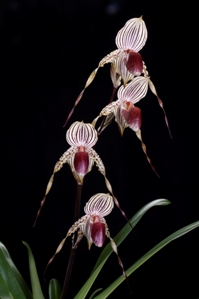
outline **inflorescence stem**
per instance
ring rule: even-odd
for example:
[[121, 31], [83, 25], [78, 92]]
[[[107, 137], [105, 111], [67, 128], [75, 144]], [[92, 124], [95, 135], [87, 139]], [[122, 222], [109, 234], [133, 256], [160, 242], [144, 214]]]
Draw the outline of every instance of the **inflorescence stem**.
[[[62, 292], [61, 299], [66, 299], [67, 297], [71, 275], [74, 261], [77, 247], [78, 247], [78, 244], [74, 245], [76, 241], [74, 238], [72, 245], [71, 251], [67, 267], [64, 283]], [[74, 222], [75, 222], [79, 219], [80, 215], [80, 209], [81, 197], [82, 189], [83, 185], [77, 184], [76, 199], [75, 207]], [[76, 239], [76, 236], [75, 237]]]

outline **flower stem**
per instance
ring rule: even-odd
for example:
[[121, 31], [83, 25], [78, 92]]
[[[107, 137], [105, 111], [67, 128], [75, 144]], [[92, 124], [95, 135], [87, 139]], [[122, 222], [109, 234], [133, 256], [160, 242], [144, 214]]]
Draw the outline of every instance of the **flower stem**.
[[80, 217], [80, 210], [81, 196], [83, 184], [77, 184], [76, 197], [75, 209], [74, 222], [76, 222]]
[[[67, 297], [71, 275], [74, 261], [77, 247], [80, 240], [76, 242], [75, 238], [76, 238], [76, 236], [74, 237], [70, 255], [70, 257], [68, 263], [66, 272], [65, 277], [63, 288], [62, 292], [61, 299], [66, 299]], [[81, 197], [82, 189], [83, 185], [77, 184], [76, 199], [75, 207], [74, 222], [75, 222], [79, 219], [80, 215], [80, 209]]]

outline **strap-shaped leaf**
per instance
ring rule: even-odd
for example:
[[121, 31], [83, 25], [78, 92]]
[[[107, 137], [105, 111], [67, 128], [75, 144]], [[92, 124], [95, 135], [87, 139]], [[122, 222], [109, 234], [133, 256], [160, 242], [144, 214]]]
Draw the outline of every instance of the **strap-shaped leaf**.
[[[194, 229], [198, 227], [199, 227], [199, 221], [197, 221], [193, 223], [182, 228], [170, 235], [154, 247], [138, 260], [129, 268], [126, 272], [128, 276], [130, 275], [144, 263], [151, 257], [160, 250], [172, 241], [180, 237]], [[97, 296], [93, 298], [95, 299], [104, 299], [108, 297], [124, 280], [125, 279], [122, 274], [118, 279], [117, 279], [107, 288]]]
[[[110, 244], [108, 244], [104, 249], [99, 257], [89, 278], [83, 286], [75, 297], [74, 299], [84, 299], [89, 291], [91, 287], [98, 275], [105, 263], [108, 258], [113, 251]], [[149, 203], [142, 208], [133, 216], [129, 222], [131, 223], [132, 227], [135, 227], [136, 225], [142, 217], [151, 207], [156, 206], [167, 205], [171, 202], [165, 199], [158, 199]], [[114, 241], [117, 247], [118, 247], [131, 231], [132, 229], [128, 222], [116, 236], [114, 239]]]
[[61, 294], [62, 292], [61, 287], [59, 283], [56, 279], [51, 279], [50, 283], [49, 284], [49, 299], [59, 299], [61, 298]]
[[9, 253], [4, 245], [0, 242], [0, 298], [3, 299], [33, 299], [32, 295], [28, 287], [23, 278], [17, 269], [10, 256]]
[[38, 275], [35, 262], [34, 257], [31, 250], [30, 246], [25, 242], [23, 240], [23, 244], [27, 247], [28, 251], [29, 265], [30, 275], [32, 290], [33, 295], [33, 299], [45, 299], [41, 289], [41, 285], [40, 284]]
[[95, 294], [102, 290], [102, 288], [98, 288], [100, 289], [95, 290], [91, 295], [89, 298], [90, 299], [94, 299], [92, 298], [96, 295]]

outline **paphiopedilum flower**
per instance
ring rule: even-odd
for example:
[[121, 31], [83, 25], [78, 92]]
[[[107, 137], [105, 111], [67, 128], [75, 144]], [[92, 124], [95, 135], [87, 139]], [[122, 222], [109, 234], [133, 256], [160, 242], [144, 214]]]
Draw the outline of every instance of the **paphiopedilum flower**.
[[[111, 72], [114, 73], [113, 76], [118, 76], [125, 80], [126, 79], [124, 74], [128, 71], [131, 75], [131, 79], [134, 76], [139, 76], [143, 71], [144, 64], [143, 63], [142, 58], [139, 52], [145, 44], [147, 39], [147, 29], [145, 23], [141, 17], [139, 18], [133, 18], [127, 21], [123, 28], [120, 29], [116, 36], [115, 42], [116, 42], [117, 49], [112, 52], [106, 56], [100, 61], [98, 66], [91, 74], [87, 80], [84, 88], [78, 97], [64, 125], [65, 126], [72, 114], [76, 105], [78, 104], [83, 94], [85, 89], [91, 84], [94, 79], [99, 68], [103, 66], [108, 63], [114, 64], [113, 68], [112, 68]], [[120, 68], [122, 65], [122, 70]], [[124, 79], [122, 76], [124, 75]]]
[[[115, 41], [118, 49], [112, 52], [102, 59], [99, 64], [99, 67], [103, 66], [107, 63], [114, 63], [116, 72], [121, 75], [123, 80], [123, 73], [127, 70], [134, 76], [138, 76], [142, 74], [144, 64], [143, 63], [141, 55], [139, 52], [145, 44], [148, 36], [147, 29], [145, 23], [141, 17], [139, 18], [133, 18], [127, 21], [123, 28], [120, 29], [116, 36]], [[122, 67], [125, 66], [126, 70]]]
[[[118, 88], [121, 84], [122, 83], [124, 88], [134, 77], [134, 74], [128, 70], [126, 66], [125, 68], [125, 59], [126, 59], [124, 55], [120, 55], [113, 63], [112, 61], [110, 73], [113, 84], [114, 90]], [[143, 67], [142, 72], [145, 78], [146, 82], [148, 82], [148, 85], [153, 93], [155, 94], [158, 100], [158, 102], [164, 113], [165, 120], [171, 139], [172, 135], [170, 130], [168, 121], [166, 113], [163, 104], [162, 100], [160, 99], [158, 95], [155, 87], [149, 76], [148, 72], [144, 63], [143, 61]]]
[[[121, 134], [123, 134], [124, 129], [127, 127], [131, 127], [135, 131], [139, 130], [141, 123], [141, 113], [139, 113], [139, 122], [137, 117], [136, 119], [133, 111], [138, 111], [134, 104], [141, 100], [141, 99], [145, 97], [148, 89], [148, 82], [149, 78], [141, 76], [134, 78], [126, 87], [122, 86], [119, 89], [117, 93], [117, 100], [109, 104], [103, 108], [98, 117], [94, 119], [92, 123], [95, 127], [97, 121], [99, 117], [104, 116], [108, 116], [103, 126], [106, 127], [114, 117], [119, 127]], [[137, 118], [138, 123], [136, 126], [134, 125]]]
[[90, 198], [86, 204], [84, 208], [85, 215], [75, 222], [68, 231], [65, 238], [61, 242], [52, 258], [49, 261], [46, 268], [47, 268], [49, 264], [53, 261], [56, 255], [62, 248], [67, 238], [72, 235], [77, 231], [78, 231], [77, 239], [76, 239], [72, 247], [76, 248], [83, 237], [85, 236], [87, 240], [88, 244], [88, 248], [90, 249], [92, 244], [98, 247], [102, 247], [105, 241], [105, 238], [108, 237], [110, 241], [113, 251], [117, 254], [120, 266], [122, 267], [123, 273], [126, 276], [123, 265], [120, 258], [119, 259], [117, 247], [114, 241], [111, 237], [106, 221], [104, 217], [110, 214], [114, 206], [113, 198], [110, 194], [98, 193]]
[[138, 76], [134, 78], [126, 87], [122, 86], [118, 89], [117, 95], [118, 99], [110, 104], [103, 108], [98, 117], [94, 119], [92, 123], [95, 127], [97, 121], [99, 117], [103, 116], [107, 116], [102, 128], [100, 128], [101, 131], [110, 124], [114, 117], [118, 125], [121, 135], [123, 135], [124, 130], [128, 127], [134, 131], [141, 142], [142, 148], [146, 156], [146, 157], [152, 168], [156, 173], [158, 175], [155, 169], [151, 163], [151, 161], [147, 154], [146, 147], [142, 140], [141, 132], [142, 116], [141, 109], [133, 105], [138, 102], [145, 97], [151, 82], [149, 77]]
[[[68, 163], [70, 167], [74, 177], [76, 180], [78, 185], [82, 185], [85, 175], [90, 171], [95, 163], [98, 169], [105, 179], [105, 183], [107, 188], [112, 195], [113, 193], [111, 185], [106, 176], [105, 167], [100, 157], [92, 147], [97, 143], [98, 137], [97, 132], [93, 125], [89, 123], [79, 122], [74, 122], [67, 131], [66, 135], [66, 139], [68, 143], [71, 147], [60, 157], [58, 162], [55, 164], [54, 169], [47, 186], [44, 198], [41, 202], [40, 208], [37, 215], [34, 225], [35, 225], [36, 221], [39, 216], [41, 209], [45, 202], [47, 194], [48, 194], [52, 186], [54, 178], [55, 173], [61, 169], [65, 163]], [[117, 200], [114, 195], [114, 200], [116, 204], [122, 213], [124, 217], [126, 217], [124, 212], [120, 208], [119, 204]]]

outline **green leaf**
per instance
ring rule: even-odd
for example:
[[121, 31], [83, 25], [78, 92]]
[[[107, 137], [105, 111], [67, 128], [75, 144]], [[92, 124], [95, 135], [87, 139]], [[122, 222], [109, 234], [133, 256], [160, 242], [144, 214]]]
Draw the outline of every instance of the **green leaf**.
[[33, 295], [33, 299], [45, 299], [41, 289], [41, 286], [39, 280], [38, 275], [34, 258], [31, 250], [30, 247], [27, 243], [23, 241], [23, 244], [27, 247], [28, 251], [29, 262], [30, 276], [32, 289]]
[[[158, 199], [149, 203], [139, 210], [130, 220], [132, 226], [130, 226], [128, 222], [116, 236], [114, 240], [118, 247], [121, 243], [132, 230], [132, 228], [133, 227], [137, 226], [136, 225], [142, 217], [148, 210], [154, 206], [158, 206], [167, 205], [171, 202], [165, 199]], [[84, 299], [89, 291], [96, 278], [104, 265], [106, 261], [112, 252], [113, 252], [110, 244], [108, 244], [104, 249], [101, 254], [97, 261], [97, 262], [89, 278], [83, 286], [75, 297], [74, 299]]]
[[96, 295], [95, 294], [102, 290], [102, 288], [98, 288], [100, 289], [95, 290], [91, 295], [89, 298], [90, 299], [94, 299], [92, 298]]
[[60, 299], [61, 297], [62, 290], [60, 285], [58, 281], [55, 279], [51, 279], [50, 283], [49, 284], [49, 299]]
[[8, 251], [4, 245], [0, 242], [0, 298], [3, 299], [32, 299], [32, 295], [26, 283], [14, 264], [10, 256]]
[[[151, 257], [160, 250], [172, 241], [180, 237], [194, 229], [198, 227], [199, 227], [199, 221], [197, 221], [180, 229], [169, 236], [159, 243], [149, 251], [131, 266], [126, 272], [128, 276], [131, 274], [144, 263]], [[97, 296], [93, 298], [95, 299], [103, 299], [107, 298], [124, 280], [126, 278], [122, 275], [117, 279], [107, 288]]]

